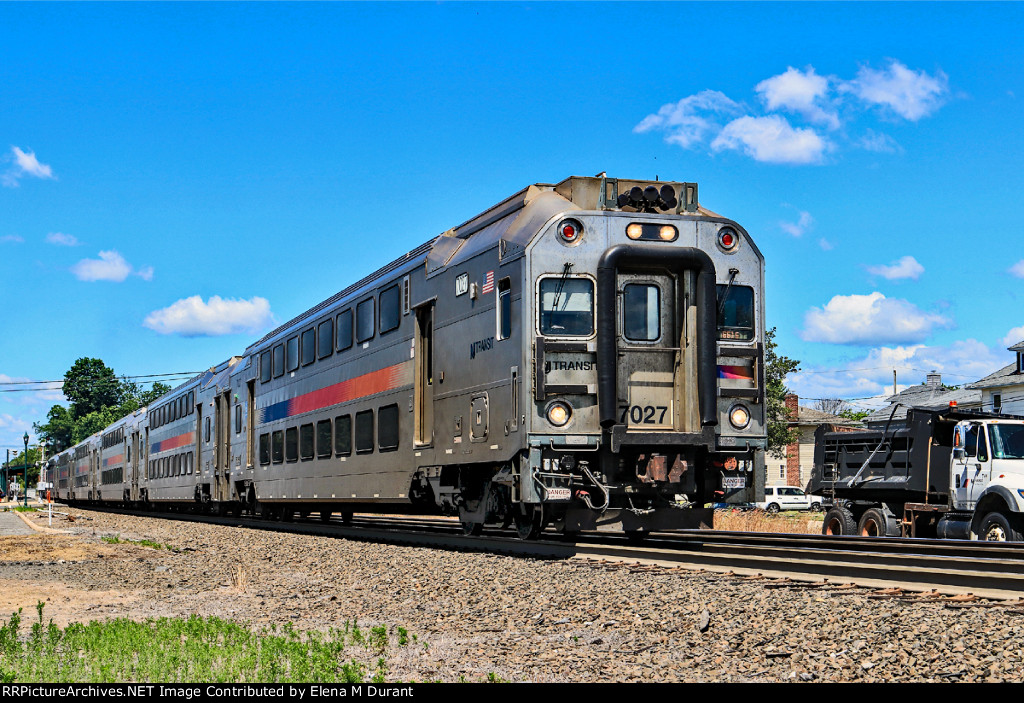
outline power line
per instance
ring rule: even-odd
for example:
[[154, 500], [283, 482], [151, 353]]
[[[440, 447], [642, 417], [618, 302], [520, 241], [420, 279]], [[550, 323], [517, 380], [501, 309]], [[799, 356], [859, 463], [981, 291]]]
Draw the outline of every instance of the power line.
[[[197, 371], [184, 371], [179, 372], [155, 374], [151, 374], [127, 376], [118, 376], [117, 378], [121, 380], [131, 380], [166, 377], [190, 377], [203, 372]], [[0, 382], [0, 386], [29, 385], [52, 384], [64, 384], [64, 379], [58, 380], [44, 380], [16, 381]]]

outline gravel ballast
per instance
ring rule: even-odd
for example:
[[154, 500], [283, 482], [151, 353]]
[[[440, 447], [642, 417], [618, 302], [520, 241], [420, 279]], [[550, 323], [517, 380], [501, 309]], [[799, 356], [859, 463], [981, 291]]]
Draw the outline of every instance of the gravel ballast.
[[[553, 682], [943, 681], [1024, 681], [1024, 621], [1015, 608], [950, 607], [946, 604], [873, 597], [868, 589], [828, 590], [765, 587], [764, 582], [725, 575], [675, 569], [639, 568], [579, 560], [547, 561], [474, 553], [465, 553], [73, 510], [76, 522], [54, 521], [96, 547], [86, 556], [0, 562], [0, 590], [6, 594], [5, 606], [32, 609], [38, 599], [46, 602], [46, 616], [60, 623], [119, 617], [216, 616], [262, 626], [292, 624], [299, 630], [328, 629], [356, 619], [361, 627], [405, 628], [416, 641], [390, 650], [388, 680], [421, 681], [497, 680]], [[174, 549], [148, 547], [122, 540], [148, 540]]]

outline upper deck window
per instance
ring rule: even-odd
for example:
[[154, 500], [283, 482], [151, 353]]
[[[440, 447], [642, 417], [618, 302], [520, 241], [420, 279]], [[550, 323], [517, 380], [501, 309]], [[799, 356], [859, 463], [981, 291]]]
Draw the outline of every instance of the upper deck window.
[[719, 340], [749, 341], [754, 338], [754, 293], [753, 288], [745, 286], [718, 284], [717, 289], [717, 324]]
[[540, 334], [556, 336], [591, 336], [594, 330], [594, 284], [589, 278], [562, 277], [547, 277], [540, 281]]

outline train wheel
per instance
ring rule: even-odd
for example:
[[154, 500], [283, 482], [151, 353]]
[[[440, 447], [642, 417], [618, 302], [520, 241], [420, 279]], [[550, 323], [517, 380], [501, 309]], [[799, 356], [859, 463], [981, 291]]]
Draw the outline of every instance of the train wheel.
[[985, 515], [980, 524], [979, 539], [983, 541], [1022, 541], [1022, 534], [1018, 524], [999, 512], [992, 512]]
[[538, 538], [543, 530], [544, 525], [543, 516], [543, 507], [540, 505], [531, 505], [521, 504], [518, 512], [516, 513], [515, 520], [517, 534], [521, 540], [534, 540]]
[[483, 529], [483, 524], [478, 522], [462, 521], [461, 523], [463, 534], [469, 536], [481, 536]]
[[822, 535], [852, 535], [856, 533], [857, 523], [855, 522], [852, 514], [848, 509], [840, 507], [833, 507], [824, 516], [822, 531]]

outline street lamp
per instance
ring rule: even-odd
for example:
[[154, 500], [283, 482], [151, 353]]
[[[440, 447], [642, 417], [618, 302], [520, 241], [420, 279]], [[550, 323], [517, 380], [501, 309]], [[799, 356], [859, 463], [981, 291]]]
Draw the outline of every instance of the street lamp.
[[27, 432], [23, 436], [25, 451], [24, 456], [25, 460], [24, 467], [24, 487], [23, 494], [24, 492], [23, 505], [27, 508], [28, 504], [27, 497], [28, 482], [27, 480], [28, 458], [28, 446], [29, 436]]

